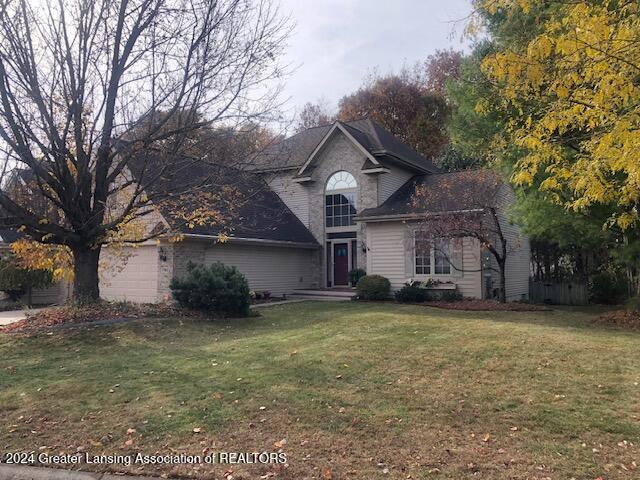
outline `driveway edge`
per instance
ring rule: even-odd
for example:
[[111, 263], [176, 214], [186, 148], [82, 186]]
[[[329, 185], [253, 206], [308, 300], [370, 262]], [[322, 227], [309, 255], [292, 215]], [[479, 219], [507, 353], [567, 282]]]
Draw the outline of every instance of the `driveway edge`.
[[100, 473], [72, 470], [39, 467], [23, 465], [5, 464], [0, 464], [0, 480], [146, 480], [155, 480], [159, 477], [148, 477], [125, 475], [116, 475], [108, 473]]

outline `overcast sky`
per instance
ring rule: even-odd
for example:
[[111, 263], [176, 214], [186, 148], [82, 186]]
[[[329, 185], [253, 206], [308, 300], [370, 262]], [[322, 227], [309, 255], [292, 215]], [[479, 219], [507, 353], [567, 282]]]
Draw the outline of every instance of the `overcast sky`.
[[282, 13], [291, 15], [296, 25], [285, 61], [297, 68], [286, 83], [285, 96], [291, 98], [287, 105], [291, 110], [298, 109], [308, 101], [315, 102], [323, 96], [328, 102], [330, 107], [335, 108], [339, 99], [345, 94], [352, 92], [361, 84], [363, 78], [376, 66], [383, 73], [399, 70], [403, 65], [412, 65], [439, 49], [453, 48], [464, 51], [466, 44], [461, 42], [464, 19], [471, 11], [470, 0], [281, 0]]

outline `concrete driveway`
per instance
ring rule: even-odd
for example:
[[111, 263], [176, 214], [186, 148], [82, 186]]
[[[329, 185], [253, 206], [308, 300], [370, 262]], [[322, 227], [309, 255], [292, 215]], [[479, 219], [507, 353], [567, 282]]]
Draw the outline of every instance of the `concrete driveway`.
[[32, 309], [26, 308], [24, 309], [9, 311], [0, 312], [0, 326], [10, 324], [25, 318], [27, 314], [31, 314], [43, 310], [43, 308], [36, 308]]

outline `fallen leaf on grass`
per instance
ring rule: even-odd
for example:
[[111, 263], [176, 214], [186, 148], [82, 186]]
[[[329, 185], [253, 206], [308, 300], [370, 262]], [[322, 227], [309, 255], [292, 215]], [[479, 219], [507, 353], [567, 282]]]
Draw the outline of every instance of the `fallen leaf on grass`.
[[488, 433], [483, 437], [482, 441], [486, 443], [489, 442], [491, 437], [489, 433]]
[[274, 442], [274, 447], [279, 449], [283, 447], [286, 443], [286, 439], [282, 439], [282, 440]]
[[330, 480], [333, 478], [332, 471], [330, 468], [327, 468], [323, 473], [323, 478], [326, 480]]
[[193, 428], [193, 433], [199, 433], [201, 432], [201, 428]]
[[214, 398], [218, 400], [221, 400], [223, 398], [223, 394], [220, 392], [215, 392], [214, 394]]
[[126, 435], [133, 435], [131, 434], [136, 433], [136, 429], [132, 428], [128, 428], [126, 433], [128, 434]]

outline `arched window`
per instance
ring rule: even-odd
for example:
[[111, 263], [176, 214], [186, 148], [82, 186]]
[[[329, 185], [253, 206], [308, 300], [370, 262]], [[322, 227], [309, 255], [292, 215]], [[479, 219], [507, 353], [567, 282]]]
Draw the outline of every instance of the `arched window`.
[[331, 176], [327, 182], [326, 193], [334, 190], [355, 189], [357, 186], [356, 180], [351, 173], [344, 171], [338, 171]]
[[342, 227], [355, 225], [356, 206], [357, 194], [357, 183], [353, 175], [345, 171], [338, 171], [331, 176], [327, 182], [325, 191], [326, 219], [326, 227]]

